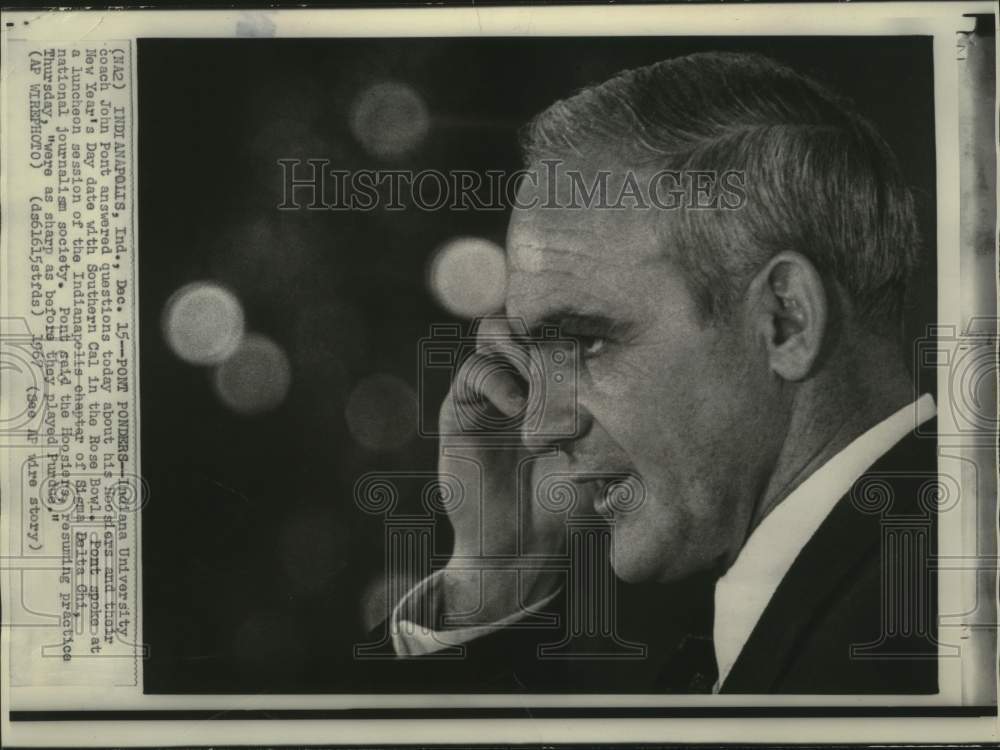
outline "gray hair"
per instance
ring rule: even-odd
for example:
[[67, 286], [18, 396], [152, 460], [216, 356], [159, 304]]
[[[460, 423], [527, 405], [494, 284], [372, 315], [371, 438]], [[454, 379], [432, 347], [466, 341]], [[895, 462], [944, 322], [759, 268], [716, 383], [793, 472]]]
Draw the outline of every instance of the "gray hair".
[[734, 307], [754, 272], [780, 250], [794, 250], [808, 257], [826, 279], [832, 277], [846, 290], [861, 315], [878, 329], [897, 327], [907, 283], [919, 258], [919, 238], [911, 193], [903, 179], [894, 154], [872, 125], [846, 102], [810, 79], [761, 55], [703, 52], [627, 71], [550, 106], [525, 127], [521, 143], [529, 166], [545, 159], [612, 152], [623, 166], [683, 170], [743, 170], [747, 197], [744, 207], [733, 211], [679, 211], [659, 223], [662, 244], [681, 270], [706, 319], [724, 318]]

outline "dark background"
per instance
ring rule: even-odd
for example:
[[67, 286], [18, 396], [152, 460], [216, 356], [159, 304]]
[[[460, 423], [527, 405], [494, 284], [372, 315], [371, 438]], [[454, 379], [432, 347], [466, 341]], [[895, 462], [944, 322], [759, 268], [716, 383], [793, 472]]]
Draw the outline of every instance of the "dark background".
[[[920, 335], [936, 311], [933, 78], [930, 38], [547, 38], [542, 39], [139, 40], [139, 178], [142, 471], [151, 493], [143, 514], [143, 624], [150, 655], [144, 670], [146, 692], [353, 691], [351, 648], [382, 614], [383, 523], [356, 510], [351, 490], [357, 477], [370, 470], [431, 470], [435, 462], [435, 441], [416, 437], [394, 451], [370, 451], [354, 441], [343, 416], [348, 393], [364, 376], [388, 372], [416, 388], [417, 342], [433, 324], [452, 320], [426, 289], [426, 263], [436, 247], [459, 234], [504, 241], [506, 212], [345, 212], [277, 211], [283, 183], [278, 158], [327, 158], [340, 168], [516, 170], [520, 165], [516, 129], [553, 101], [626, 68], [701, 50], [738, 50], [765, 53], [849, 96], [891, 144], [917, 197], [926, 261], [907, 316], [912, 336]], [[227, 410], [212, 391], [210, 372], [177, 359], [164, 342], [160, 318], [170, 294], [194, 280], [213, 280], [230, 288], [242, 302], [249, 327], [270, 337], [287, 351], [293, 373], [288, 396], [277, 409], [251, 418]], [[366, 86], [389, 80], [408, 83], [421, 95], [431, 115], [431, 130], [419, 148], [405, 157], [380, 162], [365, 154], [348, 127], [350, 105]], [[665, 617], [685, 621], [683, 628], [704, 627], [711, 619], [706, 592], [632, 587], [623, 590], [623, 618], [639, 615], [663, 638]], [[446, 553], [450, 531], [442, 521], [438, 541]], [[416, 507], [417, 497], [403, 496], [401, 508]], [[627, 680], [603, 688], [629, 689]]]

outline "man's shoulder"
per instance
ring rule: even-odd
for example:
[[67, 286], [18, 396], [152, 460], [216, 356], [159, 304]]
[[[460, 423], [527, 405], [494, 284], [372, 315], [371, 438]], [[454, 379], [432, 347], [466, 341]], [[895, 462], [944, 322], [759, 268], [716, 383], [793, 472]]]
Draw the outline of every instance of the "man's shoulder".
[[[936, 550], [936, 500], [940, 491], [936, 460], [936, 441], [913, 433], [904, 438], [859, 477], [804, 547], [778, 587], [723, 686], [723, 692], [834, 693], [926, 693], [936, 691], [936, 580], [931, 571], [930, 557]], [[906, 581], [905, 586], [892, 587], [891, 581]], [[933, 423], [925, 429], [933, 435]]]
[[[883, 557], [875, 556], [859, 567], [852, 576], [845, 578], [842, 586], [804, 629], [795, 654], [776, 684], [775, 692], [788, 693], [853, 694], [932, 694], [937, 692], [936, 629], [932, 615], [936, 610], [933, 594], [925, 590], [923, 596], [903, 597], [906, 601], [892, 601], [895, 597], [885, 587], [885, 562]], [[916, 603], [924, 612], [905, 612]]]

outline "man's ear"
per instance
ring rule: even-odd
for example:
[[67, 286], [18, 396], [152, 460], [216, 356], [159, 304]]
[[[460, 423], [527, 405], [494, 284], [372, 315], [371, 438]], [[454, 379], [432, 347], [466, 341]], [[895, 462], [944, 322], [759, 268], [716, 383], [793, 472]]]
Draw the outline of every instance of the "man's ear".
[[754, 324], [765, 345], [769, 366], [778, 376], [788, 381], [800, 381], [810, 374], [820, 352], [826, 330], [828, 311], [828, 302], [822, 279], [810, 260], [797, 252], [781, 252], [773, 257], [755, 276], [748, 289]]

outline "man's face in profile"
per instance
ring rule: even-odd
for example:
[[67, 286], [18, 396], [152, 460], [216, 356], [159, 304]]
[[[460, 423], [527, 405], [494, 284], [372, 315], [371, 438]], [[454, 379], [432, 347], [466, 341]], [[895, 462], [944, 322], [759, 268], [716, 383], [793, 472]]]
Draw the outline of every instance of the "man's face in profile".
[[[657, 222], [677, 220], [658, 209], [544, 208], [514, 209], [508, 234], [509, 283], [506, 302], [508, 316], [523, 319], [530, 329], [544, 322], [558, 325], [564, 338], [576, 338], [580, 352], [577, 379], [577, 436], [559, 443], [568, 473], [629, 473], [644, 487], [645, 501], [630, 512], [609, 511], [601, 501], [602, 488], [594, 482], [580, 484], [583, 491], [592, 494], [600, 512], [613, 514], [615, 530], [614, 568], [624, 580], [670, 580], [701, 570], [731, 563], [744, 540], [778, 442], [767, 420], [779, 387], [767, 367], [762, 349], [738, 310], [726, 324], [711, 324], [704, 321], [686, 284], [657, 235]], [[518, 196], [522, 206], [537, 196], [542, 204], [549, 189], [541, 169], [538, 187], [525, 181]], [[559, 204], [569, 203], [568, 184], [558, 184]]]

